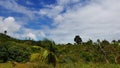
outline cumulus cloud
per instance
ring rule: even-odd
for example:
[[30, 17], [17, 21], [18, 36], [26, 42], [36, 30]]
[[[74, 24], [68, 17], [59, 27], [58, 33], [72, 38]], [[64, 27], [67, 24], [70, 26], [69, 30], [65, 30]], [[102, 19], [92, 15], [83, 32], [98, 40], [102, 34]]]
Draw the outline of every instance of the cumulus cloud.
[[20, 23], [16, 21], [14, 17], [10, 17], [4, 18], [5, 17], [0, 17], [0, 33], [3, 33], [6, 29], [8, 33], [7, 34], [15, 38], [23, 39], [30, 38], [34, 40], [38, 40], [42, 38], [45, 38], [46, 37], [45, 33], [41, 30], [36, 30], [25, 28], [23, 25], [19, 24]]
[[26, 36], [31, 39], [37, 40], [35, 39], [37, 39], [35, 34], [31, 33], [28, 33]]
[[7, 30], [9, 34], [10, 33], [13, 33], [18, 31], [19, 29], [20, 31], [21, 26], [22, 25], [20, 25], [15, 21], [14, 17], [8, 17], [6, 18], [0, 17], [0, 32], [4, 32], [2, 31]]
[[28, 31], [32, 33], [29, 33], [26, 32], [26, 34], [22, 34], [26, 36], [22, 36], [28, 38], [35, 40], [39, 40], [40, 38], [43, 39], [46, 37], [45, 33], [39, 30], [38, 31], [34, 31], [30, 30], [31, 31]]
[[[90, 39], [88, 38], [95, 40], [99, 38], [100, 39], [106, 39], [108, 40], [119, 39], [120, 37], [119, 38], [120, 33], [119, 28], [120, 30], [120, 13], [119, 15], [120, 9], [120, 3], [119, 5], [120, 1], [118, 0], [91, 0], [89, 4], [87, 4], [84, 6], [79, 5], [79, 3], [73, 6], [72, 7], [71, 9], [67, 9], [65, 13], [59, 14], [57, 14], [57, 15], [53, 17], [54, 23], [52, 24], [56, 25], [56, 28], [52, 29], [49, 29], [48, 34], [51, 34], [48, 37], [53, 39], [54, 40], [59, 43], [63, 43], [74, 42], [73, 40], [75, 35], [80, 35], [83, 39], [84, 41]], [[64, 0], [62, 1], [58, 0], [58, 2], [63, 3]], [[65, 4], [67, 4], [69, 0], [67, 0]], [[52, 10], [54, 10], [53, 8]], [[49, 12], [48, 10], [47, 12]], [[71, 1], [72, 3], [72, 0]], [[76, 1], [77, 3], [77, 0]]]
[[37, 40], [41, 40], [47, 37], [46, 36], [46, 35], [44, 31], [42, 30], [37, 30], [24, 27], [22, 27], [17, 33], [13, 33], [15, 34], [11, 36], [13, 36], [20, 39], [30, 39]]

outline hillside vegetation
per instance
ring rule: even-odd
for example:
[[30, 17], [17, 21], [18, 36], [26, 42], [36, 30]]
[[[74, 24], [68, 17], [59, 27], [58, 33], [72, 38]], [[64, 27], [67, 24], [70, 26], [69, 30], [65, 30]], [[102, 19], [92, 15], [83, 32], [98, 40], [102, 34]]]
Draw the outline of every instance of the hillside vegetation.
[[[91, 41], [93, 40], [89, 40], [86, 42], [82, 42], [82, 40], [78, 35], [77, 38], [73, 39], [76, 43], [74, 44], [69, 43], [67, 44], [55, 44], [55, 42], [50, 40], [46, 39], [40, 41], [28, 40], [22, 40], [13, 38], [5, 34], [0, 33], [0, 68], [10, 68], [20, 66], [24, 66], [20, 68], [27, 68], [28, 65], [28, 68], [56, 68], [81, 68], [115, 68], [113, 67], [119, 68], [120, 58], [120, 41], [113, 40], [112, 42], [105, 40], [100, 41], [99, 39], [95, 42]], [[10, 67], [5, 67], [3, 66], [7, 65]], [[106, 66], [110, 66], [111, 67], [106, 67]]]

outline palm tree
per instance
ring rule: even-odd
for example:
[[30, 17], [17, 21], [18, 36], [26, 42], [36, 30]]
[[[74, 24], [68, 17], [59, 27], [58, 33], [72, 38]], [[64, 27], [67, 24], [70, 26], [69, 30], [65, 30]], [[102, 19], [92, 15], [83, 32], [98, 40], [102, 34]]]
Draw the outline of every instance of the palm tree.
[[44, 42], [46, 42], [48, 47], [47, 50], [46, 48], [42, 55], [42, 62], [44, 62], [48, 64], [50, 64], [55, 68], [56, 66], [57, 61], [57, 57], [55, 53], [56, 52], [55, 47], [55, 42], [47, 39], [45, 39]]
[[54, 68], [56, 67], [57, 59], [56, 55], [55, 54], [55, 47], [54, 49], [55, 44], [54, 41], [51, 41], [49, 45], [49, 51], [50, 51], [47, 57], [47, 62], [48, 64], [52, 64]]

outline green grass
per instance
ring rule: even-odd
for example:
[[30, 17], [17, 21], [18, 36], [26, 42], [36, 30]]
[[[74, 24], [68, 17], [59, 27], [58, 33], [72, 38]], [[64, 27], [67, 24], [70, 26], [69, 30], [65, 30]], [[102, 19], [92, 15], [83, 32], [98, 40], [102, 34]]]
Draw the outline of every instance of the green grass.
[[[118, 64], [100, 64], [96, 63], [98, 64], [90, 63], [86, 64], [78, 63], [68, 63], [70, 64], [64, 63], [66, 64], [57, 64], [56, 68], [120, 68], [120, 65]], [[24, 63], [25, 64], [18, 63], [16, 67], [14, 68], [30, 68], [31, 67], [32, 68], [31, 64], [30, 66], [30, 63], [28, 67], [28, 64]], [[13, 68], [11, 63], [0, 63], [0, 68]], [[54, 68], [50, 65], [49, 65], [41, 64], [43, 65], [39, 64], [38, 66], [34, 66], [34, 68]]]
[[[56, 68], [120, 68], [120, 65], [118, 64], [110, 64], [96, 63], [66, 63], [62, 64], [57, 64]], [[40, 68], [42, 67], [49, 68], [54, 68], [50, 65], [49, 65], [41, 64], [43, 65], [39, 64], [39, 67], [36, 68]]]
[[59, 68], [120, 68], [120, 65], [118, 64], [96, 64], [91, 63], [87, 64], [60, 64], [56, 67]]

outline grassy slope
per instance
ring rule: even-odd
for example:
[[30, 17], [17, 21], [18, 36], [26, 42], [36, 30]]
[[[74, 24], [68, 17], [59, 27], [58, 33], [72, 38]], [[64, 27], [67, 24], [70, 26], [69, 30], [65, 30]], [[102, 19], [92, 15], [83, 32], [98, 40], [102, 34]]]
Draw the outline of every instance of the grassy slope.
[[[120, 68], [120, 65], [116, 64], [92, 64], [94, 63], [82, 64], [77, 63], [73, 64], [57, 64], [57, 67], [55, 68]], [[52, 67], [47, 65], [43, 65], [39, 67], [34, 67], [34, 65], [33, 64], [23, 63], [25, 64], [21, 63], [17, 63], [15, 67], [14, 68], [52, 68]], [[0, 63], [0, 68], [13, 68], [13, 67], [11, 63]]]
[[[79, 63], [69, 63], [57, 64], [57, 67], [55, 68], [120, 68], [120, 65], [118, 64], [103, 64], [97, 63], [99, 64], [92, 63], [84, 64], [86, 63], [81, 63], [77, 62]], [[79, 52], [84, 51], [85, 53], [84, 48], [85, 50], [85, 46], [78, 46], [80, 47], [76, 46], [63, 46], [65, 47], [58, 46], [60, 51], [61, 48], [61, 52], [62, 50], [65, 54], [65, 51], [74, 58], [76, 58], [76, 61], [78, 58], [79, 57], [74, 55], [78, 55]], [[24, 41], [13, 38], [4, 34], [1, 34], [0, 32], [0, 42], [13, 41], [18, 42], [30, 42], [26, 40], [26, 41], [24, 39]], [[15, 68], [33, 68], [34, 64], [33, 63], [31, 64], [23, 63], [20, 63], [16, 64]], [[12, 64], [10, 63], [0, 63], [0, 68], [13, 68]], [[51, 66], [45, 65], [41, 65], [40, 63], [38, 64], [42, 66], [38, 67], [34, 67], [37, 68], [46, 68], [44, 67], [48, 68], [51, 68]], [[91, 52], [92, 55], [92, 50], [94, 49], [88, 49], [91, 50], [87, 52]], [[66, 49], [67, 47], [67, 51]], [[86, 48], [87, 50], [87, 47]]]

